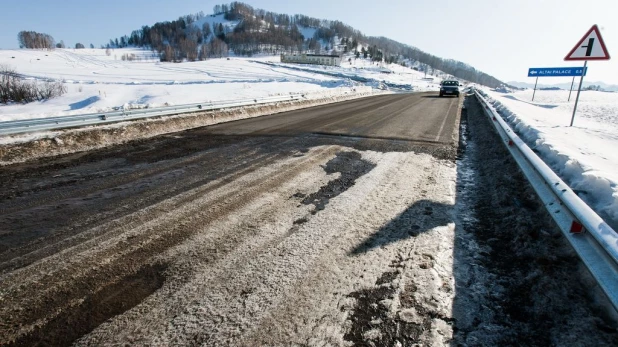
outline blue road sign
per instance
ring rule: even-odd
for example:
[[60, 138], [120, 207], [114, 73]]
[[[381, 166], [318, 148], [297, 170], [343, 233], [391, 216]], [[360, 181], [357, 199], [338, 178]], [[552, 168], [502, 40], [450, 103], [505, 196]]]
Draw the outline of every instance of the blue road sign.
[[528, 77], [567, 77], [582, 76], [582, 70], [585, 77], [588, 68], [576, 67], [559, 67], [557, 68], [530, 68], [528, 73]]

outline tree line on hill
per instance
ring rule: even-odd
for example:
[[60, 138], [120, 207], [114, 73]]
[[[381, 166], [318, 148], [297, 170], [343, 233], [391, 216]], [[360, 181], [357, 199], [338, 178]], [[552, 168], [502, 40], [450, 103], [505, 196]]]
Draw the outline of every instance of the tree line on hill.
[[24, 48], [37, 49], [53, 49], [55, 46], [55, 41], [52, 36], [48, 34], [40, 33], [33, 31], [22, 31], [18, 33], [18, 40], [20, 47]]
[[[51, 35], [43, 33], [39, 33], [34, 31], [20, 31], [18, 34], [18, 41], [20, 48], [35, 49], [47, 49], [62, 48], [66, 48], [63, 40], [57, 43]], [[75, 43], [75, 49], [83, 49], [86, 47], [81, 43]], [[90, 44], [90, 48], [94, 48], [94, 44]]]
[[[147, 47], [160, 53], [162, 61], [191, 61], [224, 56], [230, 51], [237, 55], [248, 56], [260, 53], [274, 54], [307, 52], [337, 54], [355, 52], [356, 57], [391, 63], [402, 63], [406, 61], [441, 71], [452, 76], [492, 87], [503, 85], [501, 81], [466, 64], [452, 59], [445, 59], [432, 55], [414, 47], [383, 37], [366, 36], [354, 28], [339, 21], [324, 20], [297, 14], [293, 16], [256, 9], [242, 2], [233, 2], [229, 4], [216, 5], [213, 9], [214, 15], [222, 15], [226, 21], [238, 22], [235, 26], [227, 26], [222, 23], [210, 23], [201, 20], [207, 17], [202, 13], [181, 17], [176, 21], [157, 23], [134, 31], [129, 35], [110, 41], [109, 47], [123, 47], [130, 46]], [[298, 27], [315, 29], [312, 37], [304, 37]], [[193, 24], [200, 21], [205, 23], [200, 27]]]
[[[129, 34], [112, 40], [102, 48], [121, 48], [131, 46], [148, 48], [158, 53], [162, 61], [177, 62], [202, 60], [215, 57], [225, 57], [231, 50], [235, 55], [250, 56], [260, 53], [276, 54], [288, 53], [340, 54], [354, 52], [356, 57], [379, 62], [420, 65], [427, 72], [431, 68], [468, 81], [493, 87], [504, 85], [501, 81], [466, 64], [452, 59], [445, 59], [432, 55], [414, 47], [383, 37], [366, 36], [359, 31], [339, 21], [324, 20], [297, 14], [293, 16], [256, 9], [241, 2], [233, 2], [229, 4], [215, 5], [212, 17], [221, 16], [226, 22], [210, 23], [203, 12], [181, 17], [174, 21], [158, 22], [151, 26], [145, 25]], [[46, 34], [23, 31], [17, 36], [21, 46], [27, 48], [51, 49], [55, 46], [53, 38]], [[298, 28], [314, 28], [312, 37], [305, 37]]]

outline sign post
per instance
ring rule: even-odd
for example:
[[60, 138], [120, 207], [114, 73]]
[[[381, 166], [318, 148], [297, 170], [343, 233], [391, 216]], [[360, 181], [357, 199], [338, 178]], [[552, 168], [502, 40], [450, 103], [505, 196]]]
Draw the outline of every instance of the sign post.
[[570, 103], [570, 99], [573, 88], [575, 77], [576, 76], [573, 76], [572, 83], [572, 84], [570, 88], [568, 100]]
[[[575, 102], [572, 118], [570, 124], [571, 128], [573, 125], [573, 124], [575, 116], [578, 103], [582, 86], [584, 77], [582, 74], [582, 78], [581, 76], [580, 81], [578, 91]], [[584, 63], [584, 68], [585, 70], [587, 63], [587, 59]]]
[[532, 101], [534, 101], [534, 99], [537, 87], [538, 81], [538, 75], [536, 78], [535, 85], [532, 98]]
[[[593, 25], [591, 29], [590, 29], [567, 55], [564, 60], [569, 61], [584, 60], [584, 71], [586, 68], [588, 60], [609, 60], [610, 57], [597, 25]], [[578, 92], [576, 98], [571, 121], [570, 126], [573, 126], [575, 116], [583, 82], [584, 73], [582, 75], [579, 85]]]

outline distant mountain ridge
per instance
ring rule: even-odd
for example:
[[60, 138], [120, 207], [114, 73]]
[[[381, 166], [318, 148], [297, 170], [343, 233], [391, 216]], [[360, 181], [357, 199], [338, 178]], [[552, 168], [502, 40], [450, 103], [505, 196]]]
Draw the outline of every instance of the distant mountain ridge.
[[[275, 54], [286, 53], [309, 53], [350, 54], [380, 62], [414, 65], [431, 74], [437, 70], [461, 79], [491, 87], [498, 87], [505, 84], [498, 79], [462, 62], [438, 57], [411, 46], [383, 37], [366, 36], [359, 31], [339, 21], [324, 20], [297, 14], [293, 16], [256, 9], [244, 3], [233, 2], [228, 5], [218, 5], [214, 7], [214, 15], [207, 16], [202, 13], [185, 16], [171, 22], [161, 22], [135, 30], [129, 35], [110, 41], [108, 47], [124, 47], [128, 46], [147, 47], [158, 52], [162, 61], [192, 61], [225, 56], [231, 51], [240, 56], [249, 56], [261, 53]], [[312, 33], [312, 37], [303, 36]]]

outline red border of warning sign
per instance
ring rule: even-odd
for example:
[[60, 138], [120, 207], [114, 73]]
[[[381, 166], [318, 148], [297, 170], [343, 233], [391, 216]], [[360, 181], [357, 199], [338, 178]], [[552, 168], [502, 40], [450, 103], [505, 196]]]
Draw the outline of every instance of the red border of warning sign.
[[[566, 61], [571, 61], [592, 60], [609, 60], [610, 56], [608, 52], [597, 25], [593, 25], [591, 29], [590, 29], [567, 55], [564, 59]], [[584, 57], [572, 58], [570, 57], [584, 42], [593, 31], [595, 31], [600, 44], [603, 51], [605, 55], [604, 57]]]

